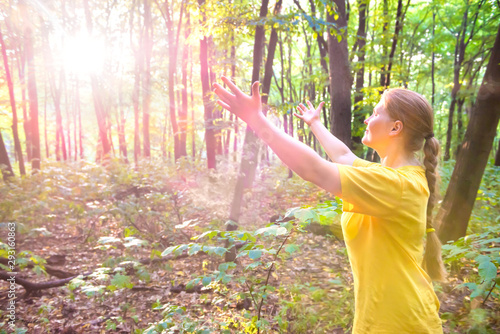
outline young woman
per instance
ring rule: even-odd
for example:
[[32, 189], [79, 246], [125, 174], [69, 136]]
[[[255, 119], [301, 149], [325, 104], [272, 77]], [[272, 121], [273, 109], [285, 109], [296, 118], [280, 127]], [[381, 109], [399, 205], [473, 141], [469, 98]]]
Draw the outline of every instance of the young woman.
[[[385, 92], [369, 118], [364, 121], [367, 126], [362, 142], [377, 151], [381, 159], [381, 165], [357, 158], [346, 145], [331, 134], [320, 122], [320, 112], [323, 102], [315, 109], [308, 100], [308, 108], [300, 103], [298, 116], [308, 124], [333, 162], [322, 159], [314, 150], [284, 133], [267, 120], [261, 111], [261, 101], [258, 81], [252, 85], [252, 96], [243, 93], [225, 76], [221, 80], [229, 87], [230, 92], [217, 83], [213, 87], [219, 104], [246, 122], [262, 140], [266, 142], [282, 161], [302, 178], [315, 184], [343, 199], [342, 228], [353, 273], [355, 289], [355, 313], [353, 333], [442, 333], [442, 325], [438, 314], [439, 302], [433, 290], [432, 280], [442, 280], [445, 274], [441, 259], [440, 244], [432, 225], [432, 211], [437, 193], [437, 160], [440, 146], [433, 134], [433, 111], [426, 99], [417, 93], [403, 89], [390, 89]], [[414, 156], [424, 146], [424, 167]], [[423, 239], [427, 233], [427, 240], [425, 257]]]

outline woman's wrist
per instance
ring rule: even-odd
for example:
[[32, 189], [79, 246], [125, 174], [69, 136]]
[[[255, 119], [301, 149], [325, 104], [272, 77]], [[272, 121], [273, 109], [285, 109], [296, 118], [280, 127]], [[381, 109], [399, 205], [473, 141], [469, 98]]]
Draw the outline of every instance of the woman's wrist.
[[319, 127], [322, 127], [323, 125], [323, 124], [319, 118], [317, 119], [315, 119], [308, 124], [312, 131], [315, 132], [313, 131]]

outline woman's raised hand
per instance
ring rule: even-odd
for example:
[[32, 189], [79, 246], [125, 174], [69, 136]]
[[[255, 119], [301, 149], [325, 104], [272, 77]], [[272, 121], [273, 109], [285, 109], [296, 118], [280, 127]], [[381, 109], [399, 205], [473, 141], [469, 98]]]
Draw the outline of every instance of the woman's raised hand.
[[261, 105], [261, 99], [259, 91], [259, 82], [254, 82], [252, 86], [252, 97], [244, 93], [226, 77], [222, 75], [221, 79], [229, 88], [231, 92], [221, 86], [217, 83], [213, 84], [215, 93], [219, 98], [217, 103], [250, 125], [260, 116], [262, 108]]
[[320, 121], [320, 115], [322, 107], [324, 104], [324, 102], [321, 102], [317, 108], [314, 108], [313, 104], [309, 101], [307, 101], [308, 107], [308, 108], [304, 105], [301, 102], [297, 108], [297, 109], [300, 113], [301, 114], [294, 113], [295, 116], [301, 119], [310, 126], [315, 121]]

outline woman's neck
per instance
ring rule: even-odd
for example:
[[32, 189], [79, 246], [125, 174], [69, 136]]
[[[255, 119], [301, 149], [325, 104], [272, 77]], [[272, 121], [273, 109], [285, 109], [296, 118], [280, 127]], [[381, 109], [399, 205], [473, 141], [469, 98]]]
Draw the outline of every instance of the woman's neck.
[[394, 146], [389, 145], [385, 151], [386, 152], [377, 152], [381, 158], [381, 162], [382, 166], [390, 167], [393, 168], [397, 168], [410, 165], [417, 166], [421, 165], [412, 153], [408, 153], [407, 151], [403, 150], [400, 145], [392, 145]]

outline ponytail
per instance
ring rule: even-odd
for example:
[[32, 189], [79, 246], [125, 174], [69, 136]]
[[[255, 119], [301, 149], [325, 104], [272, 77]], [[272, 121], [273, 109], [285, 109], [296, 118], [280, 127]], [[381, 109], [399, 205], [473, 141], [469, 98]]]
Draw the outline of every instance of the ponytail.
[[430, 195], [427, 206], [426, 228], [427, 234], [425, 250], [422, 266], [432, 280], [441, 281], [445, 279], [447, 274], [442, 261], [441, 250], [441, 243], [438, 237], [433, 224], [432, 213], [439, 194], [438, 184], [439, 176], [437, 169], [439, 153], [439, 142], [432, 134], [425, 138], [424, 151], [424, 165], [426, 170], [425, 172], [428, 184]]

